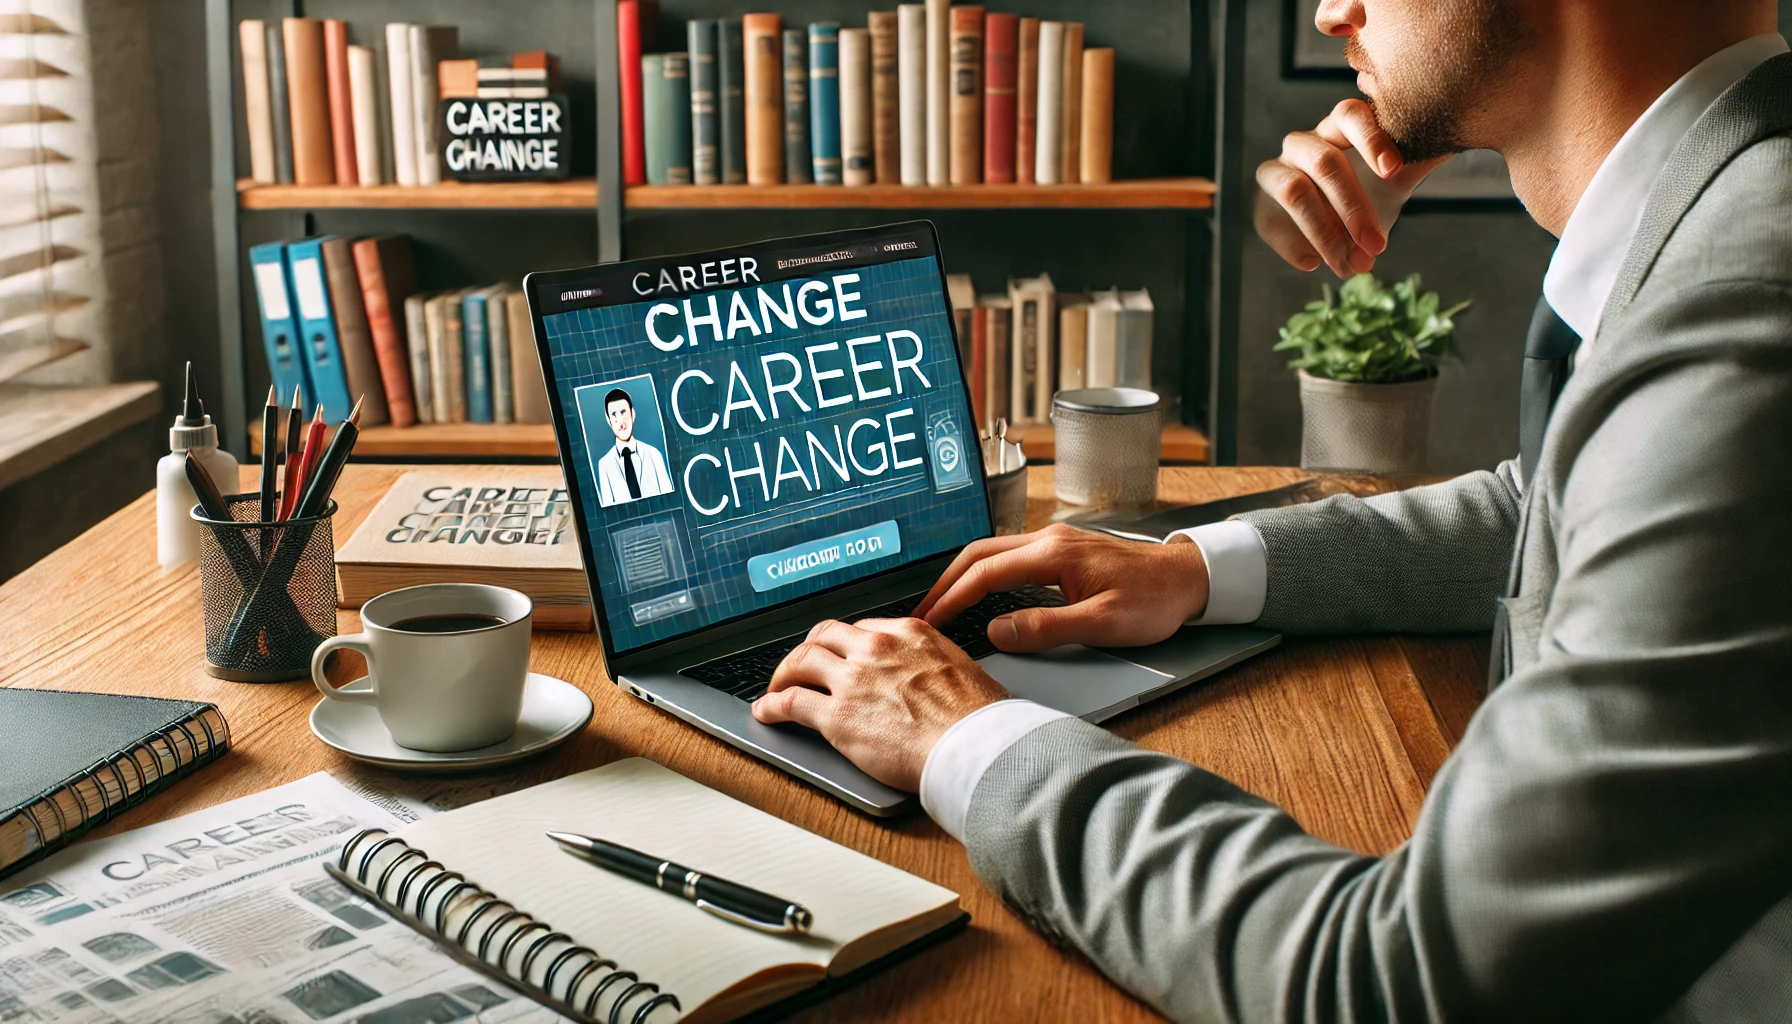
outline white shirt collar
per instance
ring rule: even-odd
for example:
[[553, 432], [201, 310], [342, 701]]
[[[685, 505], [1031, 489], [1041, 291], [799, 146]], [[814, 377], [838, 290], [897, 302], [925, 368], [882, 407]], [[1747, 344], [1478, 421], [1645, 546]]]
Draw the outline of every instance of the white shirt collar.
[[1640, 224], [1646, 200], [1654, 184], [1685, 135], [1713, 103], [1760, 64], [1789, 50], [1786, 40], [1775, 32], [1742, 41], [1709, 57], [1666, 90], [1626, 132], [1595, 174], [1565, 227], [1544, 281], [1544, 294], [1554, 311], [1589, 344], [1594, 339], [1604, 310]]

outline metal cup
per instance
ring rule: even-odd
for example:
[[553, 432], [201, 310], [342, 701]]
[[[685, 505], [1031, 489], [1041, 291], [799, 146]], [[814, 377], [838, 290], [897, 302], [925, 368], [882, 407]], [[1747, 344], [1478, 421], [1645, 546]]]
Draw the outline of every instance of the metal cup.
[[1156, 502], [1164, 404], [1157, 393], [1137, 388], [1094, 388], [1059, 392], [1054, 398], [1051, 417], [1056, 431], [1055, 493], [1060, 501], [1071, 505], [1096, 507], [1149, 506]]

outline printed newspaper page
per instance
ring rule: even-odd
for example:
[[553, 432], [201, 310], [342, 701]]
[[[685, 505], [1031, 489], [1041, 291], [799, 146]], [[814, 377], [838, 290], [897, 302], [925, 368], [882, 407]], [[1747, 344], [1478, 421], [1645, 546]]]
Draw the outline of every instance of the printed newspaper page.
[[561, 1017], [447, 957], [421, 936], [352, 894], [322, 871], [347, 839], [363, 827], [396, 827], [428, 811], [427, 802], [413, 798], [371, 802], [323, 772], [293, 783], [124, 834], [78, 845], [17, 876], [0, 881], [0, 1023], [62, 1021], [90, 1024], [435, 1024], [439, 1022], [559, 1021]]

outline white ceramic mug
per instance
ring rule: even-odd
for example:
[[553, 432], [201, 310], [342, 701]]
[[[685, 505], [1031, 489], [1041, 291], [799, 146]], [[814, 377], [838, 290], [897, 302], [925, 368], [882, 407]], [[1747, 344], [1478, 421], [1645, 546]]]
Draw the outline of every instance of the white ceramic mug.
[[[389, 592], [366, 602], [361, 612], [365, 632], [326, 639], [314, 652], [311, 665], [313, 682], [327, 699], [375, 705], [392, 738], [403, 747], [432, 752], [467, 750], [501, 742], [515, 732], [527, 680], [533, 604], [529, 597], [514, 590], [481, 584], [451, 583], [418, 586]], [[335, 689], [325, 680], [324, 666], [328, 655], [338, 647], [360, 651], [368, 661], [368, 690]], [[459, 632], [418, 632], [393, 628], [406, 620], [447, 615], [492, 616], [503, 623]]]

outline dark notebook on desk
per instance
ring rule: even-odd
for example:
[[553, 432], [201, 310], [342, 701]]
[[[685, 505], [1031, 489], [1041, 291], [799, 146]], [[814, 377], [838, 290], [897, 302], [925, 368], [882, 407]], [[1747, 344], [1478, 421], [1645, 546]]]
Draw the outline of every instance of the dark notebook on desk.
[[78, 692], [0, 688], [0, 878], [70, 843], [87, 830], [173, 783], [192, 769], [225, 753], [229, 743], [226, 721], [216, 707], [208, 703]]
[[[461, 960], [575, 1020], [661, 1024], [777, 1019], [941, 938], [968, 920], [955, 893], [785, 822], [647, 760], [636, 757], [421, 820], [388, 837], [375, 833], [350, 840], [331, 872]], [[566, 854], [545, 834], [551, 830], [596, 836], [796, 902], [813, 912], [813, 928], [806, 937], [770, 934], [720, 919], [686, 900]]]

